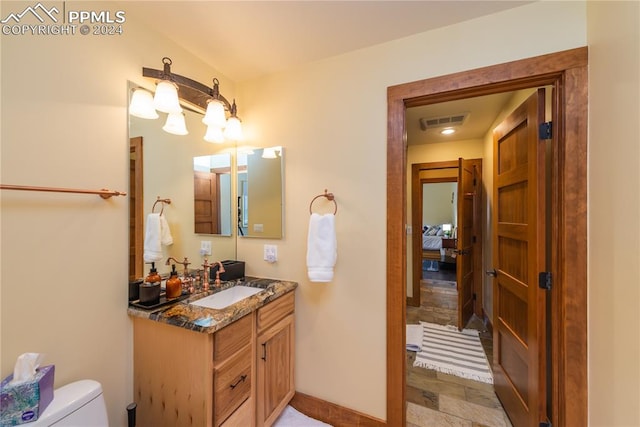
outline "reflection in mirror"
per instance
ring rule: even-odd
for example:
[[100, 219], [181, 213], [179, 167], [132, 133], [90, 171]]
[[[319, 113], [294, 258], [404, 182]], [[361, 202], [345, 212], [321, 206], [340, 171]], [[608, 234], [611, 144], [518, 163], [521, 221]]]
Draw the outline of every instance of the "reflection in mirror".
[[[236, 259], [236, 240], [227, 236], [234, 235], [231, 219], [232, 194], [230, 174], [230, 166], [227, 179], [220, 179], [220, 224], [217, 235], [194, 233], [195, 202], [194, 197], [194, 158], [223, 154], [230, 165], [231, 153], [235, 152], [235, 146], [227, 144], [214, 144], [204, 141], [203, 137], [207, 128], [202, 122], [203, 115], [183, 106], [188, 135], [173, 135], [162, 130], [168, 114], [160, 113], [158, 119], [144, 119], [129, 115], [129, 129], [130, 145], [135, 144], [130, 160], [132, 194], [137, 195], [131, 199], [130, 220], [130, 278], [142, 278], [150, 268], [144, 264], [142, 253], [146, 220], [157, 198], [171, 199], [171, 204], [165, 204], [163, 212], [173, 238], [173, 245], [162, 246], [163, 260], [156, 263], [156, 267], [161, 274], [169, 272], [171, 268], [163, 262], [170, 256], [181, 260], [186, 256], [191, 263], [190, 268], [195, 269], [200, 268], [203, 258], [200, 253], [201, 240], [211, 240], [212, 253], [208, 261], [231, 259]], [[139, 86], [129, 83], [129, 95], [132, 88]]]
[[194, 231], [198, 234], [217, 234], [231, 236], [231, 154], [222, 154], [206, 156], [198, 156], [193, 159], [194, 175]]
[[284, 163], [282, 147], [278, 146], [261, 149], [257, 149], [247, 152], [238, 152], [237, 188], [238, 192], [238, 215], [237, 219], [238, 235], [242, 237], [283, 238], [283, 171]]

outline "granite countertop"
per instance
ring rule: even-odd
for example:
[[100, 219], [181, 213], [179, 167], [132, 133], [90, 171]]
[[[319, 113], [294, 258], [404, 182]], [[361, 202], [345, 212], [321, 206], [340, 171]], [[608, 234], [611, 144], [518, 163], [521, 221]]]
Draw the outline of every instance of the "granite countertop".
[[[131, 316], [147, 319], [168, 324], [203, 333], [212, 333], [237, 320], [264, 305], [295, 289], [299, 285], [295, 282], [272, 279], [245, 277], [245, 278], [221, 283], [220, 287], [204, 292], [195, 293], [187, 298], [166, 306], [161, 307], [154, 310], [148, 310], [129, 305], [127, 312]], [[191, 305], [188, 303], [229, 288], [238, 285], [261, 288], [265, 290], [222, 309], [213, 309]]]

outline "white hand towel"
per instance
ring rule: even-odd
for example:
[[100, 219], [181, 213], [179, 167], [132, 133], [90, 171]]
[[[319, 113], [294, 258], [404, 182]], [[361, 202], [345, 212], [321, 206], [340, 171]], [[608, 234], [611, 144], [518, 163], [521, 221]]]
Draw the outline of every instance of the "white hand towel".
[[333, 271], [337, 258], [337, 246], [335, 230], [335, 218], [334, 214], [326, 214], [322, 215], [313, 213], [310, 217], [307, 246], [307, 259], [308, 277], [313, 282], [328, 282], [332, 281], [334, 272]]
[[418, 352], [422, 350], [423, 329], [423, 325], [414, 325], [406, 324], [406, 349], [410, 351]]
[[160, 217], [161, 240], [162, 245], [168, 246], [173, 244], [173, 240], [171, 232], [168, 223], [164, 214], [161, 214]]
[[155, 262], [161, 260], [163, 256], [161, 245], [161, 222], [159, 213], [150, 213], [147, 218], [144, 246], [144, 258], [145, 262]]

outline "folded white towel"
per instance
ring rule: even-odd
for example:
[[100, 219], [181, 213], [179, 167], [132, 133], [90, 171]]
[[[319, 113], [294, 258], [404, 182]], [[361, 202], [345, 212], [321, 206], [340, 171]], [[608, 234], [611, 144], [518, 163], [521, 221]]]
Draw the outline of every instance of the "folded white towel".
[[160, 240], [162, 244], [166, 246], [171, 245], [173, 244], [173, 240], [171, 232], [168, 223], [164, 214], [160, 214], [160, 220], [161, 238]]
[[418, 352], [422, 350], [423, 330], [423, 325], [414, 325], [406, 324], [406, 350]]
[[163, 256], [161, 245], [161, 221], [159, 213], [150, 213], [147, 217], [144, 245], [144, 258], [145, 262], [155, 262], [161, 260]]
[[337, 244], [335, 230], [335, 218], [334, 214], [326, 214], [322, 215], [313, 213], [310, 217], [307, 246], [307, 260], [308, 276], [311, 282], [329, 282], [333, 280], [334, 268], [337, 258]]

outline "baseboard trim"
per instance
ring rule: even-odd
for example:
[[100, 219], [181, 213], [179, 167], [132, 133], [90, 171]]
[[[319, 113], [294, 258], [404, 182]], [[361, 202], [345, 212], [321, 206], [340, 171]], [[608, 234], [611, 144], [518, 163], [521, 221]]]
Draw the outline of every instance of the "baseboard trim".
[[387, 426], [386, 422], [381, 420], [338, 405], [297, 391], [289, 404], [300, 412], [308, 416], [336, 427], [378, 427]]

